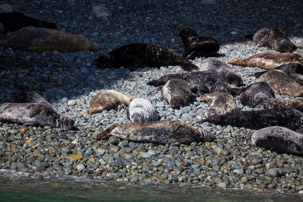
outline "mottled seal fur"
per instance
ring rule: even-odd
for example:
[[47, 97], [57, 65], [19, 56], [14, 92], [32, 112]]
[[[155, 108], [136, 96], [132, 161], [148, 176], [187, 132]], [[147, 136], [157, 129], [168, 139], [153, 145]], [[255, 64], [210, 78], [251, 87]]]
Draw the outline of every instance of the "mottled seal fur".
[[261, 76], [258, 79], [259, 82], [266, 82], [273, 90], [276, 94], [283, 94], [292, 96], [296, 97], [301, 96], [303, 95], [303, 87], [298, 83], [290, 77], [283, 71], [274, 69], [265, 73]]
[[186, 124], [180, 121], [166, 121], [158, 121], [129, 123], [111, 126], [103, 132], [94, 134], [94, 138], [97, 140], [108, 138], [111, 136], [115, 136], [124, 139], [137, 142], [167, 144], [177, 145], [182, 144], [189, 144], [192, 142], [197, 142], [212, 141], [216, 138], [214, 135], [201, 128], [196, 128]]
[[22, 28], [30, 26], [38, 27], [42, 28], [57, 29], [57, 27], [56, 23], [51, 22], [34, 18], [26, 15], [22, 13], [14, 11], [10, 12], [6, 12], [0, 13], [0, 21], [4, 26], [7, 32], [11, 32], [16, 31]]
[[46, 51], [52, 51], [56, 50], [62, 52], [74, 52], [78, 51], [87, 50], [95, 51], [100, 49], [101, 47], [100, 45], [92, 42], [86, 38], [80, 35], [71, 34], [61, 31], [52, 29], [44, 28], [39, 28], [30, 26], [32, 27], [25, 27], [19, 30], [9, 33], [3, 38], [1, 43], [6, 47], [18, 50], [39, 52]]
[[201, 120], [200, 123], [207, 122], [213, 123], [217, 125], [227, 126], [228, 125], [239, 127], [242, 127], [254, 129], [260, 129], [265, 127], [274, 126], [281, 126], [289, 128], [293, 130], [298, 130], [302, 129], [303, 125], [303, 113], [295, 109], [287, 108], [275, 108], [273, 109], [256, 110], [248, 111], [236, 111], [228, 114], [212, 116], [206, 119]]
[[52, 107], [50, 103], [46, 101], [43, 97], [36, 92], [35, 91], [27, 90], [16, 90], [12, 92], [10, 100], [10, 103], [31, 103], [42, 104], [46, 105], [50, 107]]
[[10, 122], [23, 124], [27, 125], [42, 126], [49, 126], [57, 128], [65, 128], [72, 129], [74, 124], [73, 120], [58, 113], [52, 108], [44, 104], [28, 103], [5, 103], [0, 105], [0, 122]]
[[253, 41], [259, 46], [263, 46], [275, 50], [279, 52], [290, 52], [296, 49], [296, 47], [289, 39], [286, 35], [280, 28], [276, 27], [265, 27], [255, 33], [253, 37]]
[[271, 126], [273, 127], [269, 127], [258, 130], [254, 132], [251, 138], [253, 144], [259, 147], [261, 147], [275, 151], [279, 153], [283, 153], [292, 154], [303, 156], [303, 135], [287, 128], [278, 126]]
[[259, 82], [250, 85], [240, 94], [239, 98], [242, 105], [252, 107], [252, 108], [263, 102], [263, 101], [271, 98], [275, 98], [275, 96], [274, 92], [270, 86], [267, 83], [263, 82]]
[[123, 66], [127, 68], [131, 71], [135, 71], [137, 69], [141, 67], [149, 67], [174, 66], [181, 66], [184, 70], [191, 71], [199, 68], [186, 59], [172, 50], [163, 46], [154, 44], [128, 44], [115, 49], [107, 54], [100, 56], [95, 62], [96, 67], [101, 69], [108, 68], [119, 68]]
[[192, 97], [192, 93], [186, 81], [179, 79], [170, 79], [163, 87], [161, 93], [162, 99], [166, 100], [171, 106], [173, 108], [178, 108], [186, 106], [190, 103]]
[[111, 90], [106, 90], [108, 91], [104, 91], [97, 94], [90, 100], [90, 109], [86, 111], [88, 112], [86, 113], [92, 114], [97, 113], [103, 110], [108, 110], [116, 108], [119, 105], [124, 105], [125, 107], [128, 106], [132, 99], [132, 97], [127, 95], [125, 95], [119, 92]]
[[130, 103], [127, 111], [127, 115], [129, 119], [133, 122], [142, 122], [155, 121], [159, 118], [156, 110], [152, 104], [148, 99], [142, 98], [134, 98]]
[[205, 94], [200, 96], [201, 101], [206, 102], [210, 107], [206, 113], [205, 114], [206, 117], [209, 117], [215, 115], [219, 115], [229, 113], [234, 111], [237, 110], [237, 106], [233, 96], [227, 93], [213, 92], [215, 93]]
[[195, 30], [191, 28], [184, 28], [179, 34], [179, 35], [182, 39], [184, 46], [184, 52], [183, 56], [186, 58], [190, 59], [194, 59], [197, 57], [207, 57], [216, 55], [220, 48], [220, 46], [216, 39], [212, 37], [206, 36], [199, 36]]
[[246, 67], [259, 67], [265, 69], [273, 69], [282, 65], [290, 63], [298, 63], [302, 64], [303, 63], [303, 59], [302, 55], [297, 54], [293, 53], [265, 53], [263, 54], [257, 54], [245, 59], [228, 62], [228, 64], [229, 64]]
[[300, 111], [303, 112], [303, 99], [278, 99], [272, 98], [267, 100], [266, 100], [261, 103], [254, 108], [257, 109], [266, 109], [281, 108], [283, 107], [292, 108]]

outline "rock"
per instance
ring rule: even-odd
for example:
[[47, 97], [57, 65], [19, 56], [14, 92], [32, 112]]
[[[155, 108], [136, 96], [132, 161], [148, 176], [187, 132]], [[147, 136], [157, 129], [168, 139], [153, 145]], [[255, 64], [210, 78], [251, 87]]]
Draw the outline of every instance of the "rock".
[[278, 169], [277, 168], [273, 168], [268, 170], [265, 172], [265, 174], [266, 176], [275, 177], [279, 176], [278, 175]]
[[80, 171], [84, 170], [85, 168], [86, 167], [82, 164], [78, 164], [80, 165], [77, 165], [77, 170]]

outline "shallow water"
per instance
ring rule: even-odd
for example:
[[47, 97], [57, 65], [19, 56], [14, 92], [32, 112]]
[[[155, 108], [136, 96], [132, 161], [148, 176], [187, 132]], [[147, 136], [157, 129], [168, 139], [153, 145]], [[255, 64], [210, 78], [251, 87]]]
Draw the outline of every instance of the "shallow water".
[[165, 201], [172, 201], [176, 202], [181, 201], [198, 201], [221, 202], [240, 202], [245, 201], [252, 202], [257, 201], [270, 202], [275, 201], [280, 202], [288, 200], [294, 202], [299, 201], [303, 201], [303, 195], [293, 194], [264, 193], [247, 191], [235, 190], [212, 189], [177, 185], [143, 185], [141, 184], [133, 185], [115, 182], [108, 182], [97, 180], [92, 180], [72, 178], [67, 178], [61, 179], [57, 178], [39, 179], [37, 176], [33, 177], [18, 173], [3, 173], [3, 169], [0, 173], [0, 201]]

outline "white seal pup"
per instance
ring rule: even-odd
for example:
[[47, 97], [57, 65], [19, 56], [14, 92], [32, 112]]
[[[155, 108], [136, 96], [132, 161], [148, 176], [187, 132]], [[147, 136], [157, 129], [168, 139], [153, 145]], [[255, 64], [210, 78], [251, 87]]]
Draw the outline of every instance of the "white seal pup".
[[148, 99], [142, 98], [134, 98], [130, 103], [127, 111], [127, 115], [129, 119], [133, 122], [142, 122], [153, 121], [158, 120], [158, 116], [157, 112], [152, 104]]

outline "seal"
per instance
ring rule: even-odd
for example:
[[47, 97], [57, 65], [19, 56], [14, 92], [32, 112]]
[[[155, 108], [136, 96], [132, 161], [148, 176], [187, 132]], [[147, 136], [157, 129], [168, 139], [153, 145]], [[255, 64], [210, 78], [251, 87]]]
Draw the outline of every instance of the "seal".
[[153, 106], [151, 102], [147, 99], [143, 98], [134, 98], [130, 103], [127, 111], [127, 115], [129, 119], [133, 122], [142, 122], [155, 121], [159, 118], [156, 110]]
[[259, 46], [262, 47], [267, 47], [271, 49], [275, 50], [279, 52], [290, 52], [296, 49], [296, 47], [289, 39], [283, 31], [279, 28], [274, 26], [275, 27], [265, 27], [255, 33], [253, 37], [253, 41]]
[[192, 97], [192, 93], [186, 81], [179, 79], [171, 79], [166, 83], [162, 89], [161, 94], [162, 99], [166, 100], [171, 106], [173, 109], [178, 108], [186, 106], [190, 103]]
[[20, 29], [25, 27], [32, 26], [42, 28], [57, 29], [57, 25], [55, 23], [43, 20], [36, 19], [32, 17], [26, 15], [20, 12], [13, 11], [11, 12], [0, 12], [0, 23], [2, 23], [5, 28], [7, 32], [11, 32], [16, 31]]
[[101, 45], [94, 43], [80, 35], [76, 35], [67, 33], [57, 30], [45, 28], [39, 28], [30, 26], [32, 27], [25, 27], [19, 30], [12, 32], [8, 33], [1, 42], [5, 47], [11, 48], [16, 50], [29, 51], [39, 52], [46, 51], [54, 51], [54, 50], [62, 52], [73, 52], [85, 50], [95, 51], [101, 49]]
[[10, 99], [10, 103], [30, 103], [43, 104], [48, 106], [52, 108], [51, 104], [44, 99], [41, 95], [34, 91], [28, 90], [16, 90], [12, 92]]
[[99, 112], [103, 110], [110, 110], [115, 108], [119, 106], [117, 105], [121, 105], [128, 106], [129, 104], [132, 100], [133, 99], [132, 96], [125, 95], [119, 92], [112, 90], [106, 90], [95, 95], [90, 101], [90, 109], [88, 110], [87, 111], [88, 114], [94, 114]]
[[261, 76], [258, 78], [258, 82], [266, 82], [273, 90], [276, 94], [281, 94], [288, 95], [296, 97], [301, 96], [303, 95], [303, 87], [298, 83], [286, 74], [284, 71], [280, 70], [275, 70], [275, 69], [265, 73]]
[[138, 142], [150, 143], [165, 144], [177, 145], [184, 144], [189, 144], [192, 142], [207, 142], [212, 141], [215, 139], [214, 135], [201, 128], [196, 128], [186, 124], [180, 121], [160, 121], [142, 122], [128, 123], [116, 125], [111, 126], [103, 132], [96, 132], [93, 137], [97, 140], [109, 138], [111, 136], [115, 136], [119, 138], [124, 139], [131, 141]]
[[191, 28], [184, 28], [179, 34], [179, 35], [182, 39], [184, 46], [184, 52], [183, 56], [186, 58], [194, 60], [197, 57], [207, 57], [216, 55], [220, 48], [220, 46], [216, 39], [212, 37], [206, 36], [199, 36], [195, 30]]
[[255, 107], [255, 109], [266, 109], [281, 108], [283, 107], [292, 108], [300, 111], [303, 112], [303, 99], [278, 99], [272, 98], [264, 101]]
[[119, 68], [123, 66], [127, 68], [131, 71], [135, 71], [137, 69], [141, 67], [150, 67], [173, 66], [181, 66], [184, 70], [189, 71], [196, 70], [199, 68], [193, 64], [188, 60], [183, 57], [172, 50], [163, 46], [154, 44], [128, 44], [115, 49], [107, 54], [101, 55], [95, 62], [96, 68], [104, 69], [107, 68]]
[[303, 135], [287, 128], [278, 126], [271, 126], [273, 127], [269, 127], [258, 130], [254, 132], [251, 138], [252, 143], [257, 146], [272, 150], [273, 151], [280, 153], [294, 154], [295, 155], [303, 156]]
[[259, 82], [250, 85], [240, 94], [239, 98], [242, 105], [251, 107], [253, 108], [264, 101], [265, 100], [272, 98], [275, 98], [275, 96], [274, 92], [270, 86], [267, 83], [263, 82]]
[[5, 103], [0, 105], [0, 122], [11, 122], [16, 123], [23, 124], [27, 126], [49, 126], [57, 128], [63, 128], [72, 129], [74, 124], [73, 120], [58, 113], [52, 108], [44, 104], [28, 103]]
[[272, 109], [257, 110], [247, 111], [236, 111], [228, 114], [212, 116], [208, 118], [202, 120], [198, 123], [208, 122], [213, 123], [217, 125], [225, 126], [229, 125], [237, 127], [243, 127], [253, 129], [259, 129], [271, 126], [281, 126], [286, 127], [293, 130], [298, 130], [302, 129], [303, 119], [303, 113], [295, 109], [287, 108], [276, 108]]
[[237, 106], [233, 96], [227, 93], [213, 92], [215, 93], [205, 94], [200, 96], [201, 101], [206, 102], [210, 107], [206, 113], [205, 114], [206, 117], [210, 117], [211, 116], [224, 114], [232, 112], [237, 110]]
[[229, 62], [227, 63], [229, 64], [246, 67], [259, 67], [265, 69], [274, 69], [279, 66], [290, 63], [298, 63], [302, 64], [303, 63], [303, 59], [302, 55], [297, 54], [293, 53], [266, 53], [262, 54], [257, 54], [242, 60], [238, 60]]

